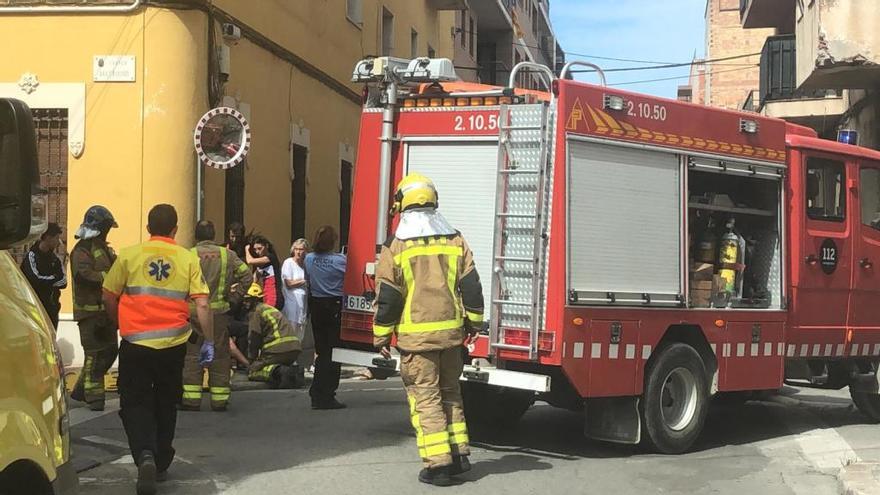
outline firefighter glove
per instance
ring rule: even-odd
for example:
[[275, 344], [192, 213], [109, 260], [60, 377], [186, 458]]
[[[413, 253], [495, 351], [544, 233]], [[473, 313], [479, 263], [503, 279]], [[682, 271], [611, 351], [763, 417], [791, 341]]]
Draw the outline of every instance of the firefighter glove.
[[200, 366], [206, 366], [212, 363], [214, 359], [214, 353], [215, 351], [213, 342], [205, 341], [201, 346], [199, 357], [199, 362]]

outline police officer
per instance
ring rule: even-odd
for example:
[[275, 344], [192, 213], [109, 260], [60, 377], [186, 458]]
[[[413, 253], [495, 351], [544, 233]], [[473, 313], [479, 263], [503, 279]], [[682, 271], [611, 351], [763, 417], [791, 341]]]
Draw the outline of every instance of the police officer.
[[244, 309], [250, 313], [248, 337], [248, 357], [251, 361], [248, 371], [248, 377], [250, 381], [268, 382], [271, 388], [298, 388], [304, 385], [304, 372], [296, 363], [302, 348], [302, 344], [294, 327], [278, 309], [262, 302], [264, 294], [262, 288], [257, 284], [253, 284], [248, 291]]
[[481, 285], [470, 250], [462, 235], [449, 224], [437, 210], [438, 194], [431, 180], [418, 174], [410, 174], [399, 183], [395, 197], [394, 210], [402, 215], [395, 233], [382, 247], [376, 272], [377, 292], [373, 332], [375, 345], [386, 358], [390, 357], [390, 345], [393, 335], [397, 335], [397, 347], [401, 354], [401, 374], [408, 396], [412, 423], [416, 431], [418, 448], [424, 467], [417, 478], [422, 482], [442, 487], [452, 484], [450, 477], [470, 470], [468, 437], [459, 382], [463, 367], [463, 345], [466, 334], [474, 335], [482, 325], [484, 304]]
[[[213, 314], [214, 330], [213, 328], [215, 356], [209, 368], [209, 384], [211, 396], [211, 408], [215, 411], [225, 411], [230, 397], [230, 369], [229, 318], [227, 314], [232, 307], [241, 303], [247, 290], [253, 282], [253, 277], [247, 265], [232, 251], [213, 242], [215, 237], [215, 228], [212, 222], [203, 220], [197, 223], [195, 230], [195, 237], [197, 244], [191, 251], [199, 257], [202, 272], [210, 291], [210, 307]], [[203, 369], [199, 364], [199, 354], [203, 338], [198, 337], [196, 341], [188, 344], [184, 371], [182, 409], [197, 411], [201, 408], [203, 380]], [[199, 334], [197, 318], [190, 318]], [[191, 311], [195, 314], [195, 306], [191, 304]]]
[[100, 411], [104, 409], [105, 400], [104, 385], [104, 376], [116, 360], [118, 349], [116, 333], [116, 324], [108, 316], [102, 301], [102, 285], [105, 275], [113, 265], [116, 255], [107, 242], [107, 237], [110, 230], [119, 226], [111, 213], [105, 206], [96, 205], [89, 208], [85, 214], [83, 222], [75, 233], [75, 237], [78, 241], [71, 253], [71, 277], [72, 281], [74, 318], [78, 323], [81, 343], [85, 356], [83, 368], [71, 395], [74, 400], [87, 402], [91, 410]]
[[138, 467], [137, 495], [153, 495], [156, 491], [156, 481], [164, 479], [175, 454], [172, 444], [175, 434], [177, 407], [182, 395], [182, 375], [187, 344], [191, 334], [189, 301], [195, 301], [197, 318], [204, 337], [200, 352], [199, 365], [209, 366], [214, 356], [213, 318], [208, 301], [209, 289], [203, 278], [198, 258], [188, 250], [177, 245], [174, 240], [177, 230], [177, 213], [171, 205], [161, 204], [150, 209], [147, 229], [151, 236], [147, 242], [124, 249], [104, 280], [104, 302], [111, 317], [118, 321], [122, 341], [119, 352], [119, 374], [120, 414], [134, 461]]

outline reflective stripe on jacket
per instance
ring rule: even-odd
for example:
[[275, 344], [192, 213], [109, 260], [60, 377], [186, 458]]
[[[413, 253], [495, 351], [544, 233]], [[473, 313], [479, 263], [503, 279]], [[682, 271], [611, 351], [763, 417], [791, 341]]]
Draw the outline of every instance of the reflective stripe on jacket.
[[383, 246], [376, 272], [377, 287], [376, 306], [373, 329], [375, 346], [381, 346], [390, 344], [392, 334], [396, 333], [398, 345], [401, 349], [413, 352], [445, 349], [461, 345], [463, 341], [465, 320], [477, 327], [483, 322], [484, 305], [480, 280], [475, 268], [472, 253], [460, 233], [449, 236], [439, 236], [406, 240], [393, 238]]
[[92, 239], [78, 241], [70, 255], [74, 318], [78, 321], [98, 313], [103, 313], [105, 310], [102, 298], [102, 285], [105, 275], [110, 269], [116, 258], [114, 251], [101, 239], [94, 238]]
[[129, 342], [158, 349], [167, 348], [186, 343], [191, 331], [189, 321], [190, 312], [188, 302], [191, 298], [208, 297], [209, 291], [203, 277], [198, 259], [189, 251], [179, 246], [170, 238], [153, 236], [149, 241], [122, 250], [117, 260], [104, 280], [104, 290], [119, 296], [119, 325], [120, 335]]
[[302, 350], [302, 345], [293, 326], [277, 308], [264, 303], [258, 303], [252, 311], [249, 323], [249, 336], [250, 342], [249, 357], [255, 359], [261, 354], [277, 354]]
[[[202, 241], [190, 250], [199, 258], [202, 272], [210, 292], [210, 307], [216, 313], [225, 313], [229, 311], [231, 303], [241, 301], [253, 281], [253, 277], [249, 268], [233, 251], [209, 241]], [[191, 304], [191, 313], [195, 308]]]

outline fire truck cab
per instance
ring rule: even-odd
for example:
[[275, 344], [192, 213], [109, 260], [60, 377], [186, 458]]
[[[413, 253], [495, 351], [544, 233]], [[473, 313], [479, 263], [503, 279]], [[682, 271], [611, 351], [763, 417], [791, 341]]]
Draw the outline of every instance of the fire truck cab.
[[[398, 365], [384, 360], [371, 348], [373, 278], [377, 248], [394, 229], [387, 210], [394, 184], [410, 171], [432, 177], [439, 191], [440, 211], [469, 240], [484, 287], [489, 329], [468, 346], [469, 362], [461, 379], [469, 422], [514, 423], [536, 399], [585, 412], [585, 434], [591, 438], [622, 443], [645, 443], [662, 453], [687, 451], [700, 433], [711, 399], [718, 394], [781, 389], [784, 383], [831, 389], [849, 387], [856, 406], [870, 421], [879, 422], [880, 303], [880, 172], [880, 151], [819, 139], [812, 130], [760, 115], [718, 109], [569, 80], [573, 66], [592, 64], [571, 62], [558, 78], [545, 67], [523, 62], [512, 71], [510, 88], [458, 83], [448, 61], [424, 59], [410, 61], [382, 58], [359, 62], [353, 79], [367, 83], [355, 175], [342, 326], [344, 348], [334, 349], [335, 361], [389, 369]], [[549, 92], [535, 92], [514, 87], [522, 70], [544, 73]]]

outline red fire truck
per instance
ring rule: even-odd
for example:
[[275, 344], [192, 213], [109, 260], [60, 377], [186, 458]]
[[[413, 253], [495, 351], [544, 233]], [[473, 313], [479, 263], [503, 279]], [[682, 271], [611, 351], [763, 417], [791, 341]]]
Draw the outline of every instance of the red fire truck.
[[[663, 454], [687, 451], [701, 431], [711, 399], [716, 395], [780, 389], [786, 383], [829, 389], [849, 387], [856, 407], [872, 421], [879, 422], [878, 367], [880, 355], [880, 181], [880, 151], [819, 139], [812, 130], [760, 115], [713, 108], [569, 80], [571, 63], [558, 79], [545, 67], [524, 63], [514, 69], [508, 89], [455, 82], [444, 61], [377, 59], [360, 62], [354, 78], [367, 83], [356, 167], [342, 328], [344, 347], [333, 351], [335, 361], [378, 367], [392, 366], [371, 349], [371, 300], [377, 247], [393, 231], [387, 208], [394, 184], [410, 171], [432, 177], [439, 190], [439, 210], [469, 240], [484, 287], [489, 329], [468, 347], [470, 360], [461, 379], [470, 421], [515, 422], [537, 398], [556, 406], [585, 410], [585, 434], [591, 438], [622, 443], [644, 442]], [[525, 72], [545, 77], [550, 91], [542, 93], [514, 88]]]

